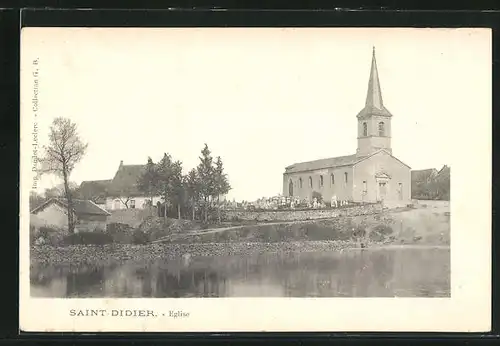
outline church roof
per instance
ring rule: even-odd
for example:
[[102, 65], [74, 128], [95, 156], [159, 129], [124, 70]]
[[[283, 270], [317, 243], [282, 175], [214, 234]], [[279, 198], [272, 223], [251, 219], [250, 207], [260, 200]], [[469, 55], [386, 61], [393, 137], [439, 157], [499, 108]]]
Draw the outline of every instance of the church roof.
[[375, 48], [373, 48], [372, 61], [367, 94], [365, 106], [357, 115], [358, 118], [370, 115], [378, 115], [390, 117], [393, 115], [384, 107], [383, 103], [382, 94], [381, 90], [376, 61], [375, 52]]
[[335, 157], [306, 162], [296, 163], [285, 168], [285, 174], [316, 170], [339, 167], [346, 166], [353, 166], [358, 163], [367, 159], [381, 152], [384, 152], [402, 164], [410, 168], [407, 164], [403, 162], [384, 149], [380, 149], [367, 156], [359, 156], [355, 154], [346, 156]]
[[344, 166], [348, 166], [352, 165], [359, 160], [359, 157], [354, 154], [352, 155], [335, 157], [305, 162], [296, 163], [285, 168], [285, 173], [292, 173], [306, 171], [316, 170]]

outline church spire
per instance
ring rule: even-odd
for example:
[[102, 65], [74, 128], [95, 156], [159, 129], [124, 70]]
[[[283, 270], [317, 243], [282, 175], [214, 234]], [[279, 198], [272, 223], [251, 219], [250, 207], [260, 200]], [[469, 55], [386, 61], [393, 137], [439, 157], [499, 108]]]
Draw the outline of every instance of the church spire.
[[375, 108], [381, 110], [383, 109], [383, 104], [381, 90], [379, 80], [377, 67], [375, 53], [375, 47], [373, 47], [372, 59], [371, 68], [366, 101], [366, 108]]

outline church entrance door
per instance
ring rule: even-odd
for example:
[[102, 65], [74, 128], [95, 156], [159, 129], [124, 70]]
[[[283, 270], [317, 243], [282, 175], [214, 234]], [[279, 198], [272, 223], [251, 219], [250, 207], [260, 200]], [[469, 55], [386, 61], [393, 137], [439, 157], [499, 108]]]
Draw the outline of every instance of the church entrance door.
[[389, 183], [390, 177], [387, 173], [381, 172], [377, 174], [376, 173], [375, 177], [377, 184], [377, 201], [383, 201], [386, 199], [389, 187]]
[[384, 200], [386, 196], [387, 190], [387, 183], [385, 182], [379, 182], [379, 194], [380, 200]]
[[289, 186], [289, 196], [293, 196], [293, 183], [290, 179]]

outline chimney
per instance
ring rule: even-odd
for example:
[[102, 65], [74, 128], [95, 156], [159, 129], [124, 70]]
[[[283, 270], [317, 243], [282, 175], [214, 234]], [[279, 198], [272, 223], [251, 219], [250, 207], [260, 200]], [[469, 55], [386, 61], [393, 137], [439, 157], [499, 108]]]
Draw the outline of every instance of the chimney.
[[119, 165], [120, 169], [123, 165], [123, 160], [120, 161], [120, 167]]

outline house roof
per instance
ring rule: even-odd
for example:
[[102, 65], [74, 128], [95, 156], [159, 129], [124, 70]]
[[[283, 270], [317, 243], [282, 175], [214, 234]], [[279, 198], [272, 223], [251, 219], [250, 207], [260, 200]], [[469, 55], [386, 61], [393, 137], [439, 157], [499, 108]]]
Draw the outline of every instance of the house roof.
[[117, 196], [122, 195], [133, 196], [137, 196], [144, 195], [137, 189], [137, 182], [145, 167], [145, 165], [124, 165], [121, 163], [118, 170], [115, 175], [111, 182], [108, 186], [107, 192], [109, 196]]
[[100, 202], [104, 201], [107, 191], [107, 189], [112, 180], [97, 180], [93, 181], [83, 181], [80, 186], [80, 191], [84, 199], [91, 199], [95, 201]]
[[412, 170], [411, 173], [411, 180], [414, 181], [423, 181], [428, 179], [437, 174], [437, 170], [434, 168], [430, 168], [432, 169], [414, 170]]
[[450, 177], [450, 167], [446, 165], [444, 165], [439, 171], [438, 173], [437, 171], [436, 178], [439, 179], [449, 179]]
[[[89, 200], [73, 199], [73, 209], [76, 215], [110, 215], [110, 213], [98, 206], [96, 204]], [[36, 208], [31, 211], [32, 214], [35, 214], [44, 209], [51, 204], [55, 203], [67, 209], [68, 208], [66, 199], [56, 198], [52, 198]]]
[[358, 163], [367, 159], [381, 152], [384, 152], [389, 155], [393, 158], [409, 168], [409, 166], [397, 158], [387, 151], [383, 149], [380, 149], [369, 155], [361, 157], [355, 154], [346, 156], [335, 157], [331, 158], [299, 163], [296, 163], [285, 168], [285, 173], [293, 173], [323, 169], [339, 167], [346, 166], [353, 166]]

